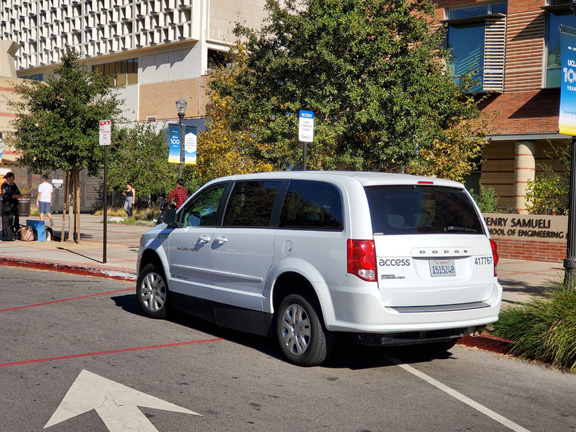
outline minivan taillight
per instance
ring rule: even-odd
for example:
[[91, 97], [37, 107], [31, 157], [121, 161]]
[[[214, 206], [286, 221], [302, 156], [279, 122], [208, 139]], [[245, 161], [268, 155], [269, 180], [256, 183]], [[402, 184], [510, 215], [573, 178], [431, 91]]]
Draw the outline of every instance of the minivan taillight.
[[491, 238], [490, 243], [491, 247], [493, 256], [494, 272], [494, 276], [497, 276], [497, 265], [499, 261], [499, 257], [496, 243]]
[[363, 280], [372, 282], [376, 281], [376, 266], [375, 245], [373, 240], [355, 240], [349, 239], [347, 243], [347, 272], [357, 276]]

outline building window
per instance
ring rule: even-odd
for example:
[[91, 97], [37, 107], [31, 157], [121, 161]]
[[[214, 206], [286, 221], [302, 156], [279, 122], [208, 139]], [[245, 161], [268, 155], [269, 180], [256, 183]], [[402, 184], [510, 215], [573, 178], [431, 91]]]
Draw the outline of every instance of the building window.
[[138, 59], [130, 59], [121, 61], [93, 66], [92, 70], [97, 71], [106, 76], [110, 76], [114, 80], [114, 84], [120, 86], [124, 86], [138, 83]]
[[455, 82], [460, 82], [461, 77], [465, 74], [470, 74], [474, 81], [473, 92], [492, 91], [503, 91], [504, 77], [505, 43], [507, 2], [499, 2], [464, 8], [457, 8], [446, 10], [447, 20], [443, 21], [448, 26], [446, 46], [451, 53], [449, 67]]
[[569, 7], [571, 4], [571, 0], [550, 0], [548, 5], [552, 8], [548, 12], [547, 35], [546, 75], [546, 88], [558, 88], [561, 84], [561, 50], [559, 25], [576, 28], [576, 17]]
[[25, 79], [27, 79], [39, 81], [44, 81], [44, 75], [42, 74], [35, 74], [37, 75], [33, 75], [22, 77]]

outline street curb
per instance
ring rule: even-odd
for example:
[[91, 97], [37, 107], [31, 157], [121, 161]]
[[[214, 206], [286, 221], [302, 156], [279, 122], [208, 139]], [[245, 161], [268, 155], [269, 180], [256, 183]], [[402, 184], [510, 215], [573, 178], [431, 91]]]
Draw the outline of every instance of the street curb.
[[509, 352], [515, 342], [514, 341], [495, 336], [489, 335], [480, 335], [475, 337], [469, 336], [465, 336], [458, 341], [458, 344], [470, 347], [475, 347], [487, 351], [495, 352], [496, 353], [505, 354]]
[[54, 271], [80, 275], [85, 276], [103, 277], [117, 280], [133, 282], [137, 279], [136, 274], [117, 269], [93, 268], [88, 268], [84, 266], [59, 263], [49, 263], [32, 260], [9, 258], [0, 258], [0, 266], [6, 266], [50, 271]]

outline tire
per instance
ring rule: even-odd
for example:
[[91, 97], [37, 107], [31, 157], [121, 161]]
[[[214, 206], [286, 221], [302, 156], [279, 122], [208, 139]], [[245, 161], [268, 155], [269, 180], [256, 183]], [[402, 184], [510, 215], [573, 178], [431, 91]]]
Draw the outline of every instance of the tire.
[[300, 366], [314, 366], [323, 363], [329, 355], [334, 342], [334, 335], [325, 329], [316, 310], [304, 295], [292, 294], [284, 298], [279, 307], [276, 318], [276, 328], [277, 338], [282, 352], [289, 361]]
[[151, 318], [164, 319], [167, 315], [169, 290], [163, 270], [154, 264], [147, 264], [139, 274], [136, 291], [139, 304], [145, 315]]

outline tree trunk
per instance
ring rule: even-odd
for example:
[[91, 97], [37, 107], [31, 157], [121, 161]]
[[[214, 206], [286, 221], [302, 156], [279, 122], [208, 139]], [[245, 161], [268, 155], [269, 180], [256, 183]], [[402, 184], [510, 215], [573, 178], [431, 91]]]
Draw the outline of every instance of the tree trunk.
[[76, 195], [77, 211], [76, 216], [77, 220], [76, 224], [77, 228], [77, 242], [80, 242], [81, 238], [80, 221], [81, 210], [80, 189], [80, 167], [76, 167]]
[[65, 171], [64, 175], [63, 200], [62, 224], [62, 229], [60, 241], [63, 242], [66, 240], [66, 218], [68, 199], [69, 177], [69, 171]]

